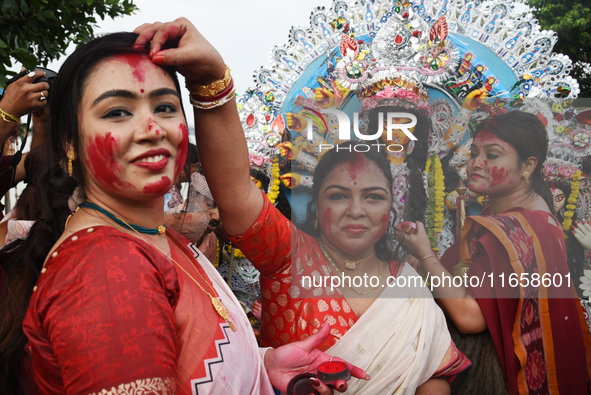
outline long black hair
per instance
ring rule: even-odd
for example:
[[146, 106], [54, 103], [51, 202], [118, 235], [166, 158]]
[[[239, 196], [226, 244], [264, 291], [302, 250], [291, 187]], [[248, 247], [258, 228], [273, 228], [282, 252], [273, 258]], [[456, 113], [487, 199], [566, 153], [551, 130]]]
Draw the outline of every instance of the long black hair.
[[[364, 149], [369, 146], [369, 151], [359, 152], [355, 151], [356, 142], [351, 141], [347, 141], [340, 144], [324, 154], [315, 169], [313, 179], [312, 196], [307, 206], [306, 217], [303, 221], [296, 226], [301, 230], [317, 238], [321, 236], [321, 229], [318, 225], [317, 210], [317, 204], [320, 192], [320, 188], [326, 178], [337, 165], [356, 161], [361, 156], [375, 163], [382, 172], [388, 183], [389, 190], [391, 191], [393, 182], [389, 164], [383, 144], [378, 141], [367, 141], [363, 143]], [[376, 255], [379, 259], [387, 261], [398, 258], [399, 243], [393, 238], [393, 232], [401, 232], [393, 228], [392, 224], [396, 222], [396, 214], [394, 210], [394, 216], [391, 221], [388, 231], [376, 244]], [[381, 144], [381, 150], [378, 145]]]
[[[80, 139], [78, 125], [78, 109], [86, 82], [93, 70], [104, 60], [117, 55], [138, 53], [132, 48], [138, 35], [134, 33], [114, 33], [97, 38], [79, 47], [63, 64], [51, 89], [51, 97], [49, 101], [50, 121], [47, 150], [47, 166], [41, 181], [42, 196], [38, 218], [30, 230], [28, 238], [23, 242], [19, 249], [22, 253], [18, 274], [6, 272], [8, 292], [12, 298], [3, 310], [3, 314], [11, 319], [4, 321], [7, 327], [0, 327], [0, 348], [0, 394], [25, 394], [27, 390], [20, 380], [14, 379], [24, 377], [19, 367], [24, 353], [26, 338], [21, 327], [33, 289], [36, 283], [46, 256], [62, 234], [68, 217], [71, 213], [68, 204], [68, 200], [78, 186], [80, 197], [84, 198], [84, 174], [79, 160], [73, 161], [73, 177], [69, 176], [65, 170], [68, 160], [66, 152], [67, 147], [73, 147], [76, 158], [79, 158]], [[179, 93], [180, 88], [174, 68], [163, 68], [171, 77]]]

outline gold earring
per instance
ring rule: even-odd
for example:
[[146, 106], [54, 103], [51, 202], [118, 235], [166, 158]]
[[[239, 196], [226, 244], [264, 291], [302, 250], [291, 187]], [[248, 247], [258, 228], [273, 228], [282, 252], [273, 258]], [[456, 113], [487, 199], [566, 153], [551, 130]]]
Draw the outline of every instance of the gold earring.
[[72, 177], [73, 171], [73, 164], [74, 156], [74, 152], [72, 149], [68, 155], [68, 174], [71, 178]]
[[523, 176], [525, 179], [527, 183], [528, 184], [532, 183], [531, 182], [529, 178], [530, 177], [530, 173], [526, 171], [527, 172], [524, 172]]

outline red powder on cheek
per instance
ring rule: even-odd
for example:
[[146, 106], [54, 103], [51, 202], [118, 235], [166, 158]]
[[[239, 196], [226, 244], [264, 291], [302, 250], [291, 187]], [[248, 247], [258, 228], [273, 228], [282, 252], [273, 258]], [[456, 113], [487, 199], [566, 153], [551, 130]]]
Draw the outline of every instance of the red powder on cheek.
[[181, 140], [177, 147], [177, 153], [176, 157], [174, 177], [177, 179], [181, 172], [186, 161], [188, 153], [188, 131], [186, 125], [180, 123], [179, 128], [181, 132]]
[[165, 176], [163, 176], [160, 180], [152, 183], [146, 184], [142, 191], [143, 193], [152, 194], [160, 193], [164, 193], [168, 191], [172, 185], [172, 183], [169, 177]]
[[509, 173], [509, 170], [507, 170], [503, 168], [498, 169], [495, 165], [492, 169], [491, 174], [491, 182], [490, 186], [496, 186], [501, 184], [506, 181]]
[[152, 63], [146, 58], [141, 54], [120, 54], [115, 57], [116, 60], [123, 62], [129, 65], [132, 69], [133, 76], [135, 77], [138, 82], [145, 82], [146, 78], [146, 72], [141, 64], [143, 61], [147, 65]]
[[87, 154], [91, 170], [97, 181], [110, 189], [116, 189], [124, 187], [130, 187], [136, 189], [133, 185], [127, 182], [122, 182], [118, 176], [122, 169], [115, 159], [114, 154], [119, 148], [119, 142], [112, 137], [111, 133], [108, 133], [104, 136], [97, 135], [93, 141], [92, 137], [87, 147]]
[[331, 215], [332, 211], [331, 208], [328, 208], [322, 213], [321, 218], [320, 225], [322, 230], [325, 235], [332, 237], [331, 224]]

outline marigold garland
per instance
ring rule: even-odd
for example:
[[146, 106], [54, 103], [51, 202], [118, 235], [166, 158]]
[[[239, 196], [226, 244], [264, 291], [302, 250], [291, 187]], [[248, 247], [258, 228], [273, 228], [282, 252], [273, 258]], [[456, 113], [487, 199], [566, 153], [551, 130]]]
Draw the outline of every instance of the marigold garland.
[[220, 251], [221, 253], [220, 242], [218, 238], [217, 242], [216, 253], [215, 257], [215, 261], [214, 266], [217, 268], [219, 266], [220, 262]]
[[[570, 230], [572, 223], [572, 218], [574, 215], [579, 194], [581, 176], [581, 172], [579, 169], [572, 177], [571, 187], [571, 191], [569, 197], [567, 201], [566, 209], [567, 209], [564, 213], [564, 219], [562, 223], [562, 227], [565, 232]], [[565, 233], [565, 239], [567, 236]]]
[[273, 161], [272, 170], [272, 178], [270, 184], [270, 189], [267, 195], [269, 201], [274, 205], [279, 194], [280, 184], [280, 177], [279, 160], [276, 156]]
[[433, 159], [429, 158], [426, 163], [425, 172], [427, 176], [428, 194], [427, 214], [426, 223], [426, 231], [430, 241], [431, 247], [433, 249], [437, 247], [434, 230], [435, 224], [434, 217], [435, 219], [435, 199], [432, 198], [435, 196], [435, 185], [434, 165], [432, 170]]
[[432, 250], [438, 251], [437, 243], [436, 242], [437, 234], [443, 230], [443, 224], [444, 216], [443, 211], [445, 196], [444, 176], [440, 159], [437, 154], [433, 155], [433, 159], [429, 158], [426, 163], [425, 172], [427, 175], [429, 199], [427, 214], [427, 233], [431, 242]]

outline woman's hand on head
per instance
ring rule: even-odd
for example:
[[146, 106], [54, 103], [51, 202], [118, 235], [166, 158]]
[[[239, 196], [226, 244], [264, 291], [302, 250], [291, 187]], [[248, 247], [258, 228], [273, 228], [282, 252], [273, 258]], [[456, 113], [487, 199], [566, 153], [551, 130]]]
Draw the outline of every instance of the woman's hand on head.
[[416, 258], [420, 259], [430, 254], [433, 255], [431, 247], [431, 243], [427, 234], [424, 226], [422, 222], [418, 221], [416, 223], [416, 233], [412, 234], [404, 233], [404, 240], [401, 246], [408, 252]]
[[[275, 349], [270, 349], [265, 355], [265, 365], [271, 382], [273, 386], [283, 392], [286, 392], [288, 385], [292, 378], [300, 374], [309, 372], [315, 374], [319, 365], [323, 363], [331, 360], [331, 356], [315, 348], [326, 340], [330, 332], [330, 326], [326, 321], [318, 332], [305, 340], [288, 344]], [[332, 361], [338, 361], [346, 363], [350, 373], [354, 377], [362, 379], [370, 379], [365, 371], [337, 357], [332, 357]], [[327, 386], [318, 379], [317, 385], [312, 384], [320, 394], [326, 395], [334, 393], [332, 388]], [[339, 392], [343, 392], [347, 390], [347, 381], [339, 380], [335, 385], [335, 389]]]
[[190, 21], [182, 17], [172, 22], [164, 23], [143, 24], [133, 31], [139, 35], [134, 46], [138, 51], [144, 51], [149, 48], [149, 56], [155, 64], [168, 66], [172, 66], [188, 80], [205, 85], [224, 77], [226, 70], [225, 64], [220, 54], [201, 34]]

